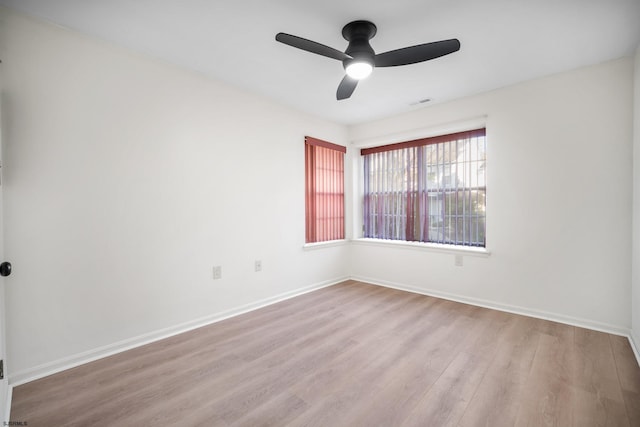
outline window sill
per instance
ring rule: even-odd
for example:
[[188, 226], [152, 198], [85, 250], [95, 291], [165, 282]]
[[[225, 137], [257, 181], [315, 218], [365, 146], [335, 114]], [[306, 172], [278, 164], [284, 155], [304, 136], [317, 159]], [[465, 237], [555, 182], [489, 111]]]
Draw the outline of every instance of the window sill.
[[458, 246], [452, 245], [417, 242], [391, 240], [368, 238], [360, 238], [350, 241], [354, 244], [359, 245], [371, 246], [394, 247], [398, 248], [419, 250], [431, 252], [460, 254], [472, 256], [487, 257], [492, 253], [485, 248]]
[[303, 245], [303, 250], [307, 251], [308, 250], [313, 250], [325, 248], [345, 245], [349, 243], [349, 240], [336, 240], [326, 241], [314, 243], [307, 243]]

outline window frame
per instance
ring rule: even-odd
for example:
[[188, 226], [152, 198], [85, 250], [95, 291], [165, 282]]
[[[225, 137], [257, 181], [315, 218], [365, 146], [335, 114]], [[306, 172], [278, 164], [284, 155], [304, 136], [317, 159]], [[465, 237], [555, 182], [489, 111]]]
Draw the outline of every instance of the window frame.
[[[483, 209], [481, 217], [466, 216], [464, 221], [482, 221], [481, 237], [483, 238], [479, 241], [471, 236], [462, 240], [457, 239], [453, 240], [443, 231], [441, 236], [431, 237], [432, 230], [422, 228], [426, 240], [410, 239], [408, 230], [401, 238], [397, 239], [398, 233], [390, 235], [377, 229], [368, 235], [375, 237], [366, 237], [367, 220], [367, 197], [365, 185], [366, 181], [365, 176], [367, 172], [365, 165], [365, 155], [412, 148], [482, 137], [482, 146], [477, 146], [473, 149], [481, 148], [485, 154], [482, 161], [486, 162], [487, 142], [486, 125], [475, 126], [469, 130], [439, 134], [435, 136], [413, 139], [408, 141], [361, 148], [360, 165], [361, 199], [360, 206], [361, 212], [359, 216], [362, 223], [362, 235], [357, 241], [378, 244], [388, 244], [395, 246], [433, 250], [441, 249], [452, 252], [462, 252], [474, 254], [488, 254], [486, 234], [487, 228], [486, 202], [487, 186], [487, 177], [486, 170], [482, 172], [483, 186], [476, 182], [475, 186], [466, 184], [453, 186], [441, 185], [437, 187], [444, 193], [471, 192], [482, 193], [483, 201]], [[402, 187], [406, 196], [417, 191], [408, 184]], [[427, 164], [425, 158], [415, 163], [421, 163], [420, 167], [433, 167], [438, 164]], [[441, 215], [443, 220], [447, 221], [452, 214], [448, 214], [443, 210]], [[411, 214], [407, 214], [405, 209], [403, 214], [405, 219], [412, 219]], [[467, 165], [462, 161], [458, 160], [455, 165]], [[424, 208], [421, 213], [429, 215], [428, 209]], [[384, 222], [384, 226], [388, 226], [388, 222]], [[377, 211], [378, 216], [383, 211]], [[423, 191], [427, 194], [426, 186]], [[415, 149], [416, 153], [422, 149]], [[460, 215], [456, 211], [456, 217]], [[410, 236], [415, 237], [415, 233]]]

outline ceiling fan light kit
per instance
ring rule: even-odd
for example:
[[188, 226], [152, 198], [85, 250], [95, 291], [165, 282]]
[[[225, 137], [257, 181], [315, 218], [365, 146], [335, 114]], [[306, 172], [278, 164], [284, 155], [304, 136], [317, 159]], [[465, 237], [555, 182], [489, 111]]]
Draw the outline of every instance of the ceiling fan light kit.
[[346, 74], [338, 87], [336, 96], [338, 100], [346, 99], [350, 97], [356, 88], [358, 81], [369, 76], [375, 67], [388, 67], [412, 64], [434, 59], [460, 50], [460, 42], [456, 39], [451, 39], [407, 47], [382, 53], [376, 54], [370, 45], [369, 40], [377, 34], [377, 27], [371, 22], [363, 20], [358, 20], [345, 25], [342, 31], [342, 35], [349, 43], [347, 49], [343, 52], [310, 40], [284, 33], [279, 33], [275, 36], [277, 41], [309, 52], [342, 61]]
[[373, 65], [367, 62], [363, 61], [360, 62], [355, 60], [345, 66], [345, 70], [347, 75], [354, 79], [359, 80], [363, 79], [367, 77], [372, 73], [373, 69]]

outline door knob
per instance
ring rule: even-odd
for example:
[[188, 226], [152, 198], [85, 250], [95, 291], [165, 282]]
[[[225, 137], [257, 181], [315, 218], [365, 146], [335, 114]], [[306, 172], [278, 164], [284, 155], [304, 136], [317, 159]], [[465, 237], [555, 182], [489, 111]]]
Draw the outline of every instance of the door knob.
[[11, 274], [12, 266], [10, 262], [2, 262], [0, 265], [0, 276], [1, 276], [5, 277], [10, 275]]

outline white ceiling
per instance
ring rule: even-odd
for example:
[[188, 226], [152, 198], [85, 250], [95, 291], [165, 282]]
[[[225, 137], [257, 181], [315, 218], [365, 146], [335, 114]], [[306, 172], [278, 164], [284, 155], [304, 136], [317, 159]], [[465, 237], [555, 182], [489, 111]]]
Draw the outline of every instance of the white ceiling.
[[[340, 123], [353, 124], [563, 71], [632, 54], [640, 42], [640, 0], [299, 0], [0, 0], [0, 4], [214, 77], [296, 108]], [[371, 77], [361, 82], [351, 99], [336, 102], [335, 91], [345, 72], [339, 61], [311, 54], [276, 42], [275, 34], [280, 31], [300, 36], [343, 50], [348, 45], [341, 35], [343, 25], [355, 19], [366, 19], [375, 23], [379, 31], [370, 43], [377, 53], [412, 45], [458, 37], [462, 46], [459, 52], [428, 62], [406, 66], [376, 69]], [[425, 97], [433, 100], [429, 104], [412, 105]]]

